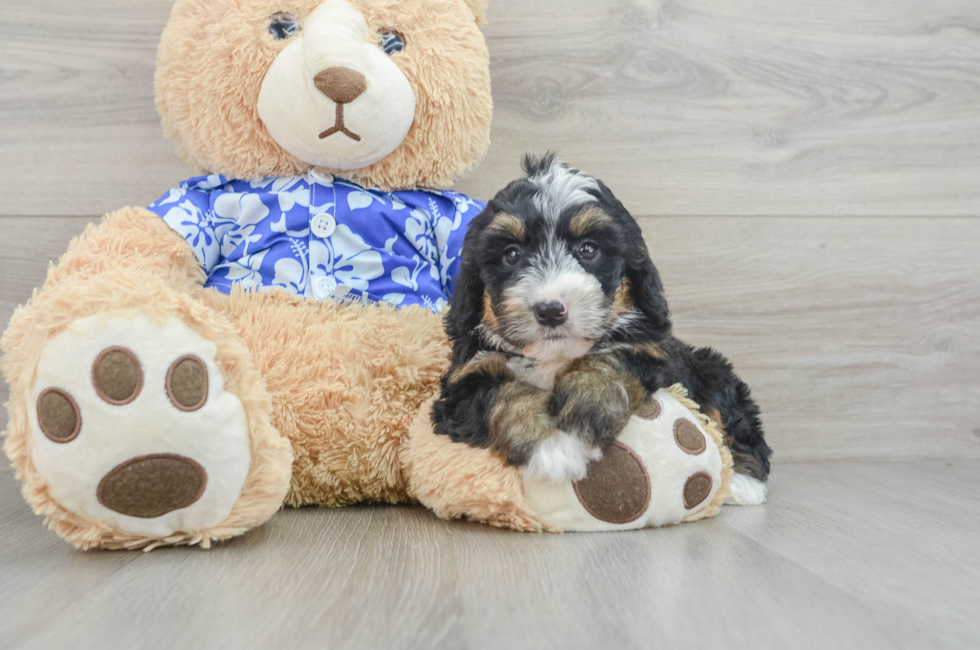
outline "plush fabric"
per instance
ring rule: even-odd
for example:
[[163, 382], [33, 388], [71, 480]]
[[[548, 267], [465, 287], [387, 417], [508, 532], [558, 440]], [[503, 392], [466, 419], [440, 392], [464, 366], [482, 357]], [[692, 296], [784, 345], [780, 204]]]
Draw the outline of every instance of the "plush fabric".
[[[176, 530], [202, 530], [220, 525], [229, 515], [243, 487], [250, 464], [249, 429], [241, 399], [224, 389], [224, 377], [216, 362], [217, 346], [175, 318], [153, 319], [148, 314], [104, 311], [75, 321], [46, 344], [39, 360], [34, 395], [55, 386], [67, 392], [78, 404], [81, 420], [80, 435], [70, 443], [55, 443], [33, 428], [34, 464], [46, 478], [49, 491], [62, 506], [89, 519], [109, 521], [131, 533], [163, 538]], [[166, 502], [163, 491], [183, 491], [181, 485], [153, 485], [143, 494], [124, 499], [119, 495], [119, 483], [132, 484], [132, 480], [120, 480], [120, 468], [129, 465], [131, 474], [136, 470], [133, 461], [162, 454], [183, 458], [206, 472], [202, 478], [208, 484], [195, 507], [160, 512], [152, 518], [133, 516], [134, 507], [122, 511], [105, 503], [101, 495], [105, 483], [114, 485], [115, 503]], [[138, 359], [143, 373], [143, 389], [131, 402], [106, 401], [91, 380], [91, 370], [103, 350], [121, 347]], [[211, 377], [207, 400], [193, 412], [175, 408], [168, 396], [174, 354], [198, 358]], [[33, 425], [34, 409], [27, 411]]]
[[[157, 103], [166, 133], [177, 139], [182, 155], [202, 172], [249, 180], [303, 174], [310, 165], [283, 150], [262, 124], [256, 108], [265, 73], [288, 43], [265, 38], [265, 17], [283, 8], [266, 0], [177, 0], [160, 45], [156, 77]], [[407, 38], [407, 47], [393, 59], [407, 79], [417, 100], [413, 123], [400, 147], [381, 161], [360, 169], [343, 171], [343, 177], [367, 187], [383, 189], [448, 188], [454, 180], [472, 170], [488, 148], [492, 112], [488, 51], [475, 19], [483, 15], [483, 0], [351, 0], [351, 4], [363, 13], [369, 25], [395, 29]], [[321, 0], [298, 0], [290, 3], [290, 12], [308, 15]]]
[[[281, 507], [417, 500], [442, 517], [468, 519], [521, 531], [603, 528], [592, 520], [573, 527], [535, 511], [521, 473], [484, 449], [471, 448], [434, 434], [428, 412], [452, 353], [439, 313], [454, 286], [461, 237], [482, 204], [442, 189], [475, 166], [488, 148], [491, 108], [488, 55], [479, 27], [485, 16], [484, 0], [293, 0], [287, 7], [267, 0], [176, 0], [159, 49], [156, 86], [163, 126], [187, 160], [208, 174], [166, 194], [151, 210], [124, 207], [73, 241], [40, 290], [15, 313], [0, 343], [0, 366], [11, 388], [5, 450], [16, 469], [26, 499], [57, 533], [79, 548], [129, 549], [188, 544], [210, 545], [261, 525]], [[304, 119], [289, 120], [290, 97], [274, 96], [265, 124], [259, 96], [278, 92], [272, 71], [296, 77], [287, 94], [310, 93]], [[716, 514], [731, 468], [722, 448], [707, 498], [685, 520]], [[716, 453], [723, 442], [711, 423], [675, 394], [677, 407], [713, 439], [705, 454]], [[396, 114], [412, 114], [409, 128], [384, 122], [384, 98]], [[315, 169], [322, 156], [338, 156], [337, 169]], [[403, 49], [382, 47], [395, 33]]]
[[[544, 529], [565, 531], [612, 531], [671, 525], [715, 515], [727, 495], [732, 469], [731, 456], [713, 422], [697, 410], [697, 405], [689, 400], [683, 386], [673, 386], [654, 395], [659, 407], [649, 413], [654, 417], [634, 416], [617, 439], [620, 448], [612, 460], [619, 466], [615, 475], [602, 475], [606, 459], [590, 466], [589, 475], [583, 484], [597, 479], [605, 483], [623, 483], [613, 490], [600, 486], [591, 487], [594, 494], [587, 494], [581, 484], [557, 483], [528, 478], [524, 480], [523, 492], [531, 510]], [[701, 440], [700, 451], [695, 454], [679, 444], [675, 435], [676, 429], [691, 426]], [[648, 489], [647, 495], [633, 494], [639, 487]], [[638, 475], [636, 467], [642, 468], [646, 476]]]
[[284, 503], [291, 506], [314, 504], [329, 506], [349, 505], [364, 500], [399, 502], [407, 500], [407, 480], [399, 456], [410, 425], [417, 418], [422, 403], [436, 392], [441, 377], [448, 367], [450, 350], [439, 316], [419, 307], [396, 308], [387, 304], [370, 305], [306, 301], [279, 291], [249, 293], [237, 288], [228, 296], [212, 291], [205, 293], [205, 303], [228, 317], [238, 327], [241, 337], [252, 350], [254, 366], [261, 371], [273, 401], [273, 424], [292, 442], [295, 453], [292, 482]]
[[309, 299], [356, 298], [372, 302], [385, 301], [399, 306], [420, 305], [440, 313], [448, 302], [460, 262], [460, 249], [469, 223], [486, 205], [451, 191], [402, 191], [388, 194], [365, 189], [355, 184], [313, 172], [301, 176], [236, 182], [220, 176], [191, 178], [148, 207], [188, 241], [208, 276], [204, 286], [228, 293], [236, 283], [244, 288], [275, 287]]
[[[10, 386], [9, 419], [4, 448], [23, 483], [23, 496], [57, 533], [80, 548], [151, 548], [159, 545], [200, 544], [207, 547], [214, 541], [235, 536], [264, 522], [280, 507], [291, 477], [292, 448], [271, 423], [272, 402], [261, 375], [253, 366], [249, 350], [228, 318], [203, 304], [203, 273], [191, 248], [160, 219], [145, 210], [128, 208], [108, 216], [99, 226], [89, 226], [84, 235], [74, 240], [58, 265], [50, 268], [44, 291], [36, 292], [27, 304], [17, 309], [0, 343], [0, 366]], [[36, 453], [31, 424], [41, 358], [48, 344], [79, 321], [97, 315], [130, 318], [140, 316], [162, 323], [174, 318], [215, 346], [214, 360], [224, 376], [224, 388], [241, 402], [247, 424], [250, 462], [244, 484], [229, 515], [217, 526], [160, 536], [123, 531], [106, 520], [91, 519], [68, 509], [54, 497], [35, 460]]]
[[[404, 51], [388, 53], [380, 45], [381, 33], [392, 28], [369, 23], [366, 16], [347, 0], [324, 0], [303, 18], [303, 32], [293, 36], [266, 72], [257, 102], [257, 112], [263, 124], [275, 141], [288, 153], [315, 166], [340, 170], [358, 170], [383, 160], [398, 148], [412, 127], [417, 106], [414, 89], [397, 61], [406, 57]], [[316, 92], [309, 92], [311, 73]], [[411, 40], [416, 50], [422, 45]]]
[[419, 411], [411, 426], [401, 457], [405, 473], [412, 477], [408, 494], [431, 509], [439, 516], [445, 518], [463, 518], [495, 526], [524, 531], [539, 531], [543, 528], [525, 499], [521, 473], [515, 468], [507, 466], [502, 460], [485, 449], [471, 448], [434, 433], [429, 416], [433, 400], [428, 400]]

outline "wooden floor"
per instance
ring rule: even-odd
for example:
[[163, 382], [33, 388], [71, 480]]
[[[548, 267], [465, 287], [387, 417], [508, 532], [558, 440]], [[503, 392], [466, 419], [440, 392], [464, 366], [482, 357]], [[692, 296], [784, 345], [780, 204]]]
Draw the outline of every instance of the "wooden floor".
[[777, 464], [768, 505], [759, 508], [727, 508], [714, 520], [664, 529], [616, 534], [533, 535], [442, 521], [416, 507], [363, 507], [338, 510], [288, 510], [249, 535], [211, 550], [165, 549], [148, 553], [76, 552], [43, 527], [21, 499], [9, 473], [0, 476], [0, 647], [81, 650], [111, 648], [384, 648], [392, 650], [424, 648], [692, 648], [980, 648], [980, 494], [977, 490], [980, 460], [909, 462], [833, 461]]
[[[605, 180], [638, 219], [666, 285], [679, 337], [723, 350], [755, 391], [777, 459], [767, 506], [726, 510], [715, 520], [667, 529], [622, 534], [534, 536], [441, 521], [417, 508], [362, 507], [338, 511], [286, 511], [249, 535], [209, 551], [174, 549], [143, 553], [77, 553], [42, 526], [21, 499], [11, 472], [0, 469], [0, 650], [11, 648], [551, 648], [980, 648], [980, 3], [975, 0], [615, 0], [489, 0], [488, 40], [496, 105], [490, 154], [457, 188], [484, 200], [517, 174], [520, 154], [558, 148], [567, 160]], [[147, 205], [193, 172], [163, 137], [153, 101], [154, 49], [174, 0], [0, 0], [0, 327], [42, 281], [47, 268], [86, 224], [123, 205]]]

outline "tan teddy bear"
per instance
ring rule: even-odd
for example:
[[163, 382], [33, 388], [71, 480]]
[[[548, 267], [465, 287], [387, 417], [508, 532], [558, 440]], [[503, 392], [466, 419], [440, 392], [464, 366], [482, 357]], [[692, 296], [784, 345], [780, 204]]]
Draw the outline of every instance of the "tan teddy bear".
[[[262, 524], [284, 504], [339, 506], [364, 501], [420, 501], [443, 517], [463, 517], [520, 530], [603, 530], [675, 523], [715, 514], [726, 493], [732, 461], [715, 426], [677, 388], [658, 393], [657, 419], [633, 418], [614, 450], [578, 485], [534, 483], [485, 450], [458, 445], [432, 432], [428, 409], [450, 358], [439, 314], [451, 293], [463, 234], [483, 204], [447, 190], [456, 178], [474, 168], [488, 148], [492, 109], [487, 48], [480, 30], [485, 6], [475, 0], [177, 0], [160, 45], [156, 84], [162, 123], [187, 160], [208, 174], [182, 183], [148, 208], [121, 208], [76, 239], [28, 304], [17, 310], [2, 341], [4, 373], [11, 387], [6, 450], [24, 484], [25, 497], [57, 533], [80, 548], [148, 548], [170, 544], [210, 544]], [[699, 443], [694, 455], [674, 434], [682, 420]]]

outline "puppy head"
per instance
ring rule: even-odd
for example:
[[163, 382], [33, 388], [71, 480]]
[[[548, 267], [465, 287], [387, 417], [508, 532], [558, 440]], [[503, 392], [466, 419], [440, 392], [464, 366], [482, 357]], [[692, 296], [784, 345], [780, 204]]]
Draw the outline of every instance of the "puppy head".
[[539, 360], [574, 359], [587, 353], [594, 345], [622, 341], [640, 343], [660, 341], [668, 336], [671, 328], [661, 280], [650, 258], [637, 223], [603, 183], [558, 161], [552, 153], [540, 159], [525, 159], [526, 178], [515, 181], [499, 193], [473, 223], [464, 243], [462, 267], [447, 319], [447, 330], [455, 341], [477, 331], [500, 346]]

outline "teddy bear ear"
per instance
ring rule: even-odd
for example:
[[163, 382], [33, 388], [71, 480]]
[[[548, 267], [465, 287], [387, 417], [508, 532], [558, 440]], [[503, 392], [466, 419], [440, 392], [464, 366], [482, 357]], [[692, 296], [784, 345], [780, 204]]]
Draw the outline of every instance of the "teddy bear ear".
[[468, 6], [474, 14], [477, 25], [482, 28], [485, 23], [486, 8], [487, 0], [462, 0]]

